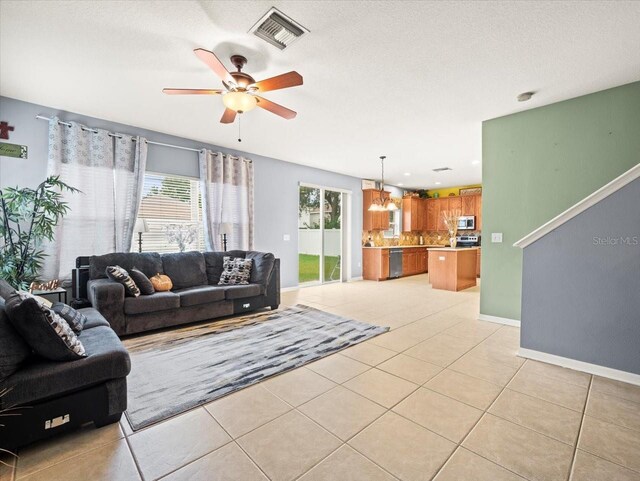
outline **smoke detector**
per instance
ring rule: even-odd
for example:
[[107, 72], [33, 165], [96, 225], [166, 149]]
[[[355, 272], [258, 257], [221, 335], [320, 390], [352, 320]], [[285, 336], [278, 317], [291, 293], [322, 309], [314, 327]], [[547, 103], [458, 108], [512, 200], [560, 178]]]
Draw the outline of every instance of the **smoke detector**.
[[310, 31], [274, 7], [272, 7], [248, 32], [253, 33], [267, 42], [275, 46], [281, 50], [285, 49], [302, 36]]
[[435, 172], [440, 172], [454, 170], [449, 167], [439, 167], [441, 168], [436, 168], [432, 170]]

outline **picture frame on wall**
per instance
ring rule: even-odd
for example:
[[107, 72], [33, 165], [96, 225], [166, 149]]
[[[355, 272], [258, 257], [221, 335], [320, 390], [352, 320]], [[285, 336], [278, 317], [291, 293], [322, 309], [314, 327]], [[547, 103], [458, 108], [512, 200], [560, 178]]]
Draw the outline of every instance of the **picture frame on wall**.
[[474, 187], [470, 188], [460, 188], [459, 191], [459, 195], [461, 196], [478, 195], [482, 194], [482, 187]]

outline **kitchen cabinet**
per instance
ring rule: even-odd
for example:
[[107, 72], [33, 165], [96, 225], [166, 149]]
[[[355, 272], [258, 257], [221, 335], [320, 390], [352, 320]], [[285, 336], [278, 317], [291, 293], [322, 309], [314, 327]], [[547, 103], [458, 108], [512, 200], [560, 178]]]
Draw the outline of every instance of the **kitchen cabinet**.
[[476, 197], [478, 196], [472, 195], [466, 196], [461, 196], [462, 202], [462, 216], [476, 216]]
[[377, 281], [389, 279], [389, 248], [363, 248], [363, 279], [368, 280], [375, 280]]
[[[367, 189], [362, 191], [363, 193], [363, 230], [368, 231], [381, 230], [385, 230], [389, 229], [389, 211], [375, 212], [368, 211], [368, 209], [374, 199], [380, 197], [380, 191], [375, 189]], [[390, 192], [384, 190], [382, 193], [383, 198], [386, 199], [390, 197]]]
[[425, 225], [427, 231], [436, 231], [438, 226], [438, 215], [439, 209], [438, 205], [439, 199], [427, 199], [426, 202], [426, 227]]
[[480, 195], [476, 195], [475, 198], [475, 212], [476, 220], [475, 229], [479, 232], [482, 228], [482, 196]]
[[448, 231], [444, 223], [443, 212], [453, 210], [458, 210], [464, 215], [475, 216], [476, 220], [476, 230], [481, 230], [482, 220], [482, 215], [481, 211], [482, 203], [482, 195], [474, 195], [472, 196], [452, 196], [441, 198], [429, 198], [425, 202], [423, 217], [423, 230], [430, 231]]
[[481, 250], [479, 247], [477, 251], [476, 270], [476, 277], [480, 277], [481, 258]]
[[[389, 278], [389, 259], [390, 249], [387, 247], [375, 247], [369, 248], [365, 247], [363, 250], [363, 278], [367, 280], [385, 280]], [[427, 247], [402, 247], [402, 276], [409, 276], [419, 274], [426, 273], [428, 269], [428, 256]]]
[[425, 200], [414, 196], [408, 196], [403, 198], [402, 205], [402, 213], [403, 217], [402, 228], [403, 232], [420, 231], [425, 230], [424, 221]]

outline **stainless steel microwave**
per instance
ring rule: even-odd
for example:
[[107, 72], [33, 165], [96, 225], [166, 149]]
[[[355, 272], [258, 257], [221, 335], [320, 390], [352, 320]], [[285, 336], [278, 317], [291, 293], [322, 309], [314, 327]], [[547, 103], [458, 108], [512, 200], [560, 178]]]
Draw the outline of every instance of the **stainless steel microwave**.
[[475, 230], [475, 216], [460, 216], [458, 222], [458, 230]]

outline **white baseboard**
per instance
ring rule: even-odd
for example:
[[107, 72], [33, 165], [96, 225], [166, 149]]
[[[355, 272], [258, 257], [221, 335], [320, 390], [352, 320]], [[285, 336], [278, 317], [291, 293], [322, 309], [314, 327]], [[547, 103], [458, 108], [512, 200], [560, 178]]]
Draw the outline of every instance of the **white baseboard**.
[[602, 366], [559, 356], [542, 352], [524, 348], [520, 348], [518, 352], [519, 356], [580, 371], [595, 375], [636, 385], [640, 385], [640, 374], [636, 374]]
[[510, 318], [505, 318], [483, 314], [479, 314], [478, 320], [491, 322], [516, 327], [520, 327], [521, 323], [519, 320], [509, 319]]
[[357, 277], [353, 277], [348, 279], [348, 282], [361, 281], [363, 280], [363, 277], [361, 276]]

